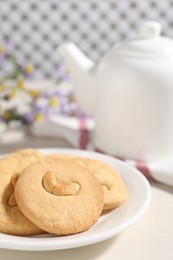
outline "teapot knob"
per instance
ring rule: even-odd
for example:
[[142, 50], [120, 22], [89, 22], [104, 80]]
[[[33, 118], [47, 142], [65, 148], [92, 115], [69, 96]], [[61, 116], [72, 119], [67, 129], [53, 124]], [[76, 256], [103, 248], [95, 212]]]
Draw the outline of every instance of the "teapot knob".
[[139, 29], [139, 35], [143, 38], [153, 38], [159, 36], [161, 33], [161, 24], [157, 22], [153, 21], [145, 21], [145, 23], [144, 21]]

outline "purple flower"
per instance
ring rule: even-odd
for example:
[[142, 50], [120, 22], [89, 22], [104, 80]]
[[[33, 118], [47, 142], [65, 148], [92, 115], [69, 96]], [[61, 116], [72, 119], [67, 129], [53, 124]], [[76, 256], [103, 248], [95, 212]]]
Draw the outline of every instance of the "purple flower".
[[58, 72], [57, 70], [58, 74], [58, 75], [60, 79], [61, 80], [67, 80], [67, 81], [71, 79], [70, 76], [70, 72], [68, 68], [63, 65], [62, 65], [58, 67]]
[[32, 124], [33, 120], [34, 122], [35, 115], [35, 111], [31, 111], [31, 112], [24, 114], [23, 117], [24, 117], [26, 122], [28, 123], [26, 124]]
[[10, 42], [8, 42], [5, 44], [0, 44], [0, 61], [1, 61], [9, 57], [9, 55], [10, 55], [13, 48], [13, 46], [12, 42], [8, 41]]
[[48, 115], [48, 108], [45, 106], [38, 106], [33, 104], [32, 110], [25, 114], [24, 117], [26, 121], [28, 124], [37, 123], [41, 123], [45, 121], [46, 119], [47, 121]]
[[85, 114], [78, 103], [74, 94], [73, 90], [64, 91], [59, 88], [55, 87], [51, 89], [47, 89], [43, 91], [37, 91], [37, 95], [35, 95], [26, 89], [24, 88], [18, 90], [23, 91], [25, 91], [29, 96], [30, 97], [27, 102], [29, 102], [28, 104], [29, 108], [27, 112], [22, 113], [22, 118], [23, 116], [25, 122], [30, 125], [33, 124], [40, 124], [44, 122], [45, 122], [51, 118], [51, 115], [61, 115], [67, 117], [75, 117], [82, 118], [87, 116]]

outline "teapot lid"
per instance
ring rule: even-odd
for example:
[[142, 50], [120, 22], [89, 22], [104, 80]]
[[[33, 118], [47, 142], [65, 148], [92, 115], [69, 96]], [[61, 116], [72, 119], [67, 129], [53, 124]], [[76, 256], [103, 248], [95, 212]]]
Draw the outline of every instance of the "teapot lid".
[[171, 58], [169, 57], [173, 55], [173, 42], [171, 39], [164, 37], [160, 36], [161, 32], [161, 27], [160, 23], [152, 21], [144, 21], [139, 29], [139, 36], [136, 40], [126, 41], [120, 44], [115, 46], [115, 50], [117, 54], [132, 56], [138, 57], [151, 58]]

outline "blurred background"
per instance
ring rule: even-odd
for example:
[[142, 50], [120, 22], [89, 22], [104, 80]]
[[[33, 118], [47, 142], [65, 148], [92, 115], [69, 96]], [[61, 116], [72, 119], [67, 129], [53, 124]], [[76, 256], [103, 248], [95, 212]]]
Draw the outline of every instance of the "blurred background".
[[[135, 37], [140, 22], [144, 20], [158, 20], [162, 25], [162, 30], [166, 36], [173, 37], [173, 17], [172, 15], [173, 1], [169, 0], [162, 1], [154, 0], [143, 1], [133, 0], [124, 0], [120, 1], [116, 0], [90, 0], [86, 1], [72, 0], [61, 1], [53, 0], [46, 1], [42, 0], [29, 0], [25, 1], [19, 0], [8, 0], [4, 1], [0, 0], [0, 24], [1, 28], [0, 39], [0, 43], [7, 41], [12, 41], [15, 55], [20, 63], [31, 62], [36, 68], [34, 76], [37, 78], [50, 78], [52, 79], [57, 77], [57, 68], [62, 61], [56, 52], [56, 48], [61, 44], [68, 41], [74, 41], [80, 48], [84, 52], [91, 58], [97, 62], [101, 57], [110, 47], [113, 43], [118, 42], [127, 38], [131, 38]], [[10, 64], [6, 63], [1, 69], [1, 73], [7, 73], [10, 69]]]
[[[58, 125], [57, 120], [52, 121], [52, 117], [57, 116], [63, 116], [68, 124], [70, 118], [76, 119], [83, 118], [88, 119], [80, 107], [71, 88], [71, 83], [70, 72], [57, 52], [57, 47], [63, 43], [68, 42], [74, 42], [89, 57], [97, 63], [101, 58], [110, 48], [114, 44], [126, 39], [132, 39], [137, 36], [137, 32], [141, 22], [145, 20], [152, 20], [160, 22], [162, 26], [162, 35], [173, 37], [173, 18], [172, 13], [173, 5], [173, 1], [169, 0], [162, 1], [154, 0], [143, 1], [133, 0], [90, 0], [86, 1], [72, 0], [61, 1], [53, 0], [29, 0], [25, 1], [21, 0], [0, 0], [0, 115], [0, 152], [12, 149], [11, 143], [16, 143], [15, 147], [24, 146], [56, 146], [58, 143], [49, 141], [45, 144], [45, 137], [58, 137], [64, 134], [65, 130]], [[67, 132], [70, 143], [77, 147], [81, 136], [81, 128], [77, 133], [76, 129], [71, 137]], [[44, 139], [38, 143], [29, 139], [28, 143], [23, 141], [31, 134]], [[85, 124], [86, 130], [82, 125], [82, 129], [87, 131], [93, 129], [93, 123], [89, 121], [89, 126]], [[28, 87], [27, 82], [33, 83]], [[77, 127], [81, 126], [76, 120]], [[48, 81], [52, 83], [43, 84]], [[84, 139], [87, 137], [84, 132]], [[10, 146], [6, 148], [7, 143]], [[24, 142], [19, 144], [20, 141]]]

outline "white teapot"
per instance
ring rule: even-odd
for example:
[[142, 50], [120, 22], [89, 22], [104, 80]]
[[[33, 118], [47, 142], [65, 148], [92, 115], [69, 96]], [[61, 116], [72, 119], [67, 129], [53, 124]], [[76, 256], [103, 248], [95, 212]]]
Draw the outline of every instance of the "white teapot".
[[145, 161], [169, 159], [173, 157], [173, 41], [168, 38], [160, 36], [161, 28], [160, 23], [149, 21], [145, 21], [140, 28], [138, 37], [134, 40], [122, 42], [121, 44], [115, 44], [103, 58], [99, 65], [96, 64], [82, 53], [77, 46], [72, 43], [68, 43], [59, 47], [58, 52], [65, 60], [70, 69], [76, 95], [78, 100], [85, 112], [94, 117], [96, 126], [93, 135], [93, 141], [95, 146], [106, 153], [124, 158], [145, 160]]

